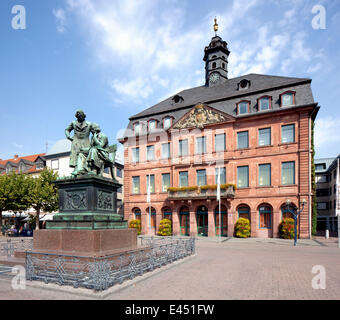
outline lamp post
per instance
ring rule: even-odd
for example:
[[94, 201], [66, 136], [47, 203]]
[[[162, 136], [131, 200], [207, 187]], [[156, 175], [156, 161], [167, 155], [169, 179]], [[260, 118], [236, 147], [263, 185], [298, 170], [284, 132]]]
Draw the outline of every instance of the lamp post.
[[307, 202], [305, 199], [302, 199], [301, 204], [302, 206], [300, 210], [296, 209], [290, 209], [291, 201], [289, 198], [286, 202], [287, 210], [287, 211], [293, 215], [294, 221], [294, 246], [298, 245], [297, 244], [297, 221], [298, 217], [302, 212], [304, 208], [304, 207]]

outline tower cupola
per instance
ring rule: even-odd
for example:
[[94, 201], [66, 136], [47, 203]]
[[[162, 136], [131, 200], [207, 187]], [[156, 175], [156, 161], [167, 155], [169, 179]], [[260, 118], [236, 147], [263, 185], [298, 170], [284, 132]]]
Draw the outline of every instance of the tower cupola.
[[223, 39], [216, 34], [218, 30], [218, 25], [215, 17], [215, 22], [214, 26], [215, 36], [211, 40], [210, 44], [205, 48], [205, 52], [203, 60], [205, 61], [205, 77], [207, 86], [212, 86], [220, 84], [224, 82], [228, 79], [228, 59], [230, 52], [228, 49], [227, 44]]

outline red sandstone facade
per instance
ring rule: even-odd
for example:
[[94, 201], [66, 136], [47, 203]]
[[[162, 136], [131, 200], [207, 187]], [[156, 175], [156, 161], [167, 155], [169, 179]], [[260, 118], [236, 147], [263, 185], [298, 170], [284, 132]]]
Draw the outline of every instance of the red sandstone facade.
[[[200, 169], [207, 169], [207, 185], [215, 184], [216, 159], [223, 159], [226, 170], [226, 182], [236, 184], [237, 166], [249, 166], [249, 188], [238, 188], [233, 199], [222, 199], [222, 206], [227, 207], [227, 232], [229, 237], [234, 235], [234, 226], [238, 218], [238, 208], [244, 204], [250, 208], [251, 233], [252, 237], [278, 237], [278, 225], [282, 219], [282, 207], [289, 198], [297, 207], [303, 198], [307, 200], [307, 204], [301, 215], [299, 223], [300, 229], [300, 237], [308, 238], [310, 234], [311, 212], [310, 168], [311, 156], [310, 140], [311, 136], [311, 121], [310, 116], [313, 106], [301, 109], [288, 111], [284, 110], [275, 115], [269, 114], [254, 118], [246, 118], [224, 124], [208, 126], [204, 129], [211, 129], [207, 153], [203, 155], [203, 160], [200, 165], [194, 152], [195, 138], [203, 135], [196, 128], [186, 136], [181, 135], [180, 139], [189, 138], [189, 156], [182, 160], [178, 156], [178, 143], [179, 137], [175, 137], [171, 143], [170, 136], [172, 159], [166, 160], [161, 160], [161, 144], [165, 143], [157, 136], [158, 142], [154, 142], [154, 136], [149, 135], [151, 142], [138, 144], [140, 152], [140, 162], [135, 164], [131, 160], [132, 150], [136, 145], [125, 146], [125, 156], [124, 203], [125, 219], [131, 220], [136, 218], [135, 213], [139, 208], [141, 215], [142, 234], [148, 234], [151, 219], [151, 225], [155, 225], [155, 231], [158, 231], [160, 220], [164, 218], [164, 210], [171, 208], [174, 235], [180, 235], [180, 210], [184, 207], [189, 208], [190, 236], [197, 236], [197, 209], [204, 204], [208, 210], [208, 236], [215, 236], [215, 210], [218, 206], [216, 199], [206, 199], [168, 200], [168, 192], [162, 192], [162, 186], [161, 182], [163, 173], [170, 173], [171, 181], [171, 186], [179, 186], [179, 171], [188, 170], [189, 186], [196, 186], [196, 172]], [[281, 185], [281, 164], [288, 161], [295, 161], [295, 183], [291, 185]], [[258, 183], [258, 164], [271, 164], [271, 187], [260, 187]], [[272, 210], [272, 218], [271, 228], [261, 228], [259, 218], [259, 207], [264, 204], [269, 205]], [[156, 211], [155, 218], [149, 218], [149, 205], [146, 201], [147, 197], [147, 177], [150, 173], [155, 175], [155, 193], [151, 193], [151, 205]], [[281, 143], [281, 127], [288, 124], [295, 124], [295, 143]], [[271, 127], [271, 146], [258, 147], [258, 129]], [[237, 151], [236, 140], [236, 132], [249, 130], [249, 148]], [[222, 153], [217, 153], [213, 151], [215, 133], [226, 133], [226, 151]], [[155, 144], [156, 161], [146, 161], [146, 145]], [[132, 194], [132, 176], [140, 176], [140, 194]]]
[[[235, 79], [224, 79], [215, 87], [214, 78], [204, 86], [185, 91], [131, 118], [128, 129], [120, 142], [124, 144], [125, 171], [124, 184], [124, 214], [126, 220], [141, 219], [142, 234], [157, 234], [162, 218], [171, 218], [173, 226], [173, 234], [195, 236], [203, 234], [212, 237], [219, 235], [221, 228], [223, 236], [233, 236], [235, 224], [239, 217], [247, 217], [251, 222], [251, 237], [279, 237], [279, 224], [286, 215], [285, 204], [288, 199], [299, 209], [302, 199], [308, 201], [298, 220], [300, 238], [309, 238], [311, 234], [312, 207], [311, 174], [312, 151], [311, 147], [312, 133], [312, 122], [315, 118], [319, 108], [313, 99], [310, 87], [311, 79], [275, 77], [258, 75], [248, 75]], [[181, 191], [165, 192], [162, 185], [162, 174], [170, 174], [170, 187], [180, 187], [180, 172], [188, 172], [188, 187], [198, 186], [198, 170], [205, 170], [205, 185], [216, 185], [215, 169], [219, 167], [225, 168], [225, 183], [239, 185], [238, 167], [248, 167], [248, 184], [239, 186], [233, 191], [222, 194], [221, 205], [222, 229], [219, 224], [219, 209], [215, 191], [199, 192], [192, 191], [180, 196]], [[269, 183], [263, 187], [260, 182], [260, 165], [270, 165]], [[150, 197], [152, 211], [147, 200], [147, 183], [148, 175], [154, 175], [154, 190]], [[270, 128], [270, 142], [264, 146], [259, 143], [259, 131]], [[225, 144], [224, 151], [216, 152], [216, 134], [225, 134]], [[209, 65], [209, 50], [216, 50], [216, 36], [206, 50], [207, 70], [207, 82], [211, 72]], [[238, 147], [238, 133], [248, 131], [248, 147]], [[294, 129], [292, 139], [288, 142], [283, 139], [283, 126], [291, 125]], [[188, 140], [188, 156], [179, 156], [179, 140]], [[197, 155], [197, 138], [205, 136], [205, 150], [201, 155]], [[290, 163], [293, 167], [289, 183], [283, 181], [287, 171], [282, 172], [285, 163]], [[170, 159], [162, 159], [164, 143], [170, 143]], [[269, 107], [264, 111], [259, 107], [262, 97], [269, 98]], [[154, 160], [147, 160], [147, 146], [154, 146]], [[285, 93], [292, 94], [291, 104], [287, 106], [282, 103]], [[165, 129], [163, 120], [171, 116], [171, 126]], [[240, 104], [245, 101], [249, 103], [241, 115]], [[133, 157], [135, 148], [139, 148], [139, 158], [137, 162]], [[139, 189], [132, 186], [134, 177], [139, 181]], [[151, 130], [150, 120], [156, 121], [155, 130]], [[211, 60], [217, 62], [219, 58], [213, 55]]]

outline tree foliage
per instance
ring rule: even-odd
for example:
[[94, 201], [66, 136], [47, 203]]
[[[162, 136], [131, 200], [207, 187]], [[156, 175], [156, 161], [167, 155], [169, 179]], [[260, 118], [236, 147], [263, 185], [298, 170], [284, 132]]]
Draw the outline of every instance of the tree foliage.
[[56, 186], [52, 183], [57, 179], [58, 174], [49, 169], [45, 168], [38, 177], [35, 178], [25, 174], [12, 172], [10, 175], [0, 175], [0, 227], [2, 224], [2, 212], [5, 211], [22, 212], [32, 207], [36, 210], [37, 228], [39, 228], [39, 215], [41, 211], [50, 212], [56, 211], [58, 208], [58, 194]]
[[29, 204], [27, 200], [27, 196], [29, 188], [29, 181], [27, 176], [21, 173], [17, 174], [13, 172], [9, 175], [1, 175], [0, 178], [0, 226], [2, 226], [2, 212], [5, 211], [21, 212], [26, 210], [29, 208]]
[[38, 178], [28, 177], [29, 181], [29, 188], [26, 196], [28, 205], [36, 210], [36, 228], [39, 229], [39, 215], [41, 211], [52, 212], [58, 210], [58, 194], [56, 186], [52, 183], [58, 178], [58, 174], [53, 172], [51, 169], [45, 168], [40, 174]]

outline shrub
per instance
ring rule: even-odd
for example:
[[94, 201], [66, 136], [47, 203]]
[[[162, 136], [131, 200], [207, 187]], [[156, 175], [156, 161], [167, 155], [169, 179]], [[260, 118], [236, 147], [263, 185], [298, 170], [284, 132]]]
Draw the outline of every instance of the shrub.
[[287, 239], [294, 239], [295, 234], [294, 227], [294, 219], [290, 218], [286, 218], [281, 222], [279, 226], [279, 230], [280, 238]]
[[136, 219], [132, 220], [130, 220], [129, 224], [129, 228], [133, 228], [137, 229], [137, 234], [140, 235], [141, 233], [141, 224], [140, 220]]
[[160, 221], [159, 232], [158, 230], [158, 235], [163, 236], [171, 236], [172, 234], [172, 230], [171, 221], [168, 219], [164, 219]]
[[250, 237], [251, 232], [250, 231], [251, 229], [249, 220], [244, 218], [239, 218], [236, 223], [235, 226], [235, 233], [236, 237], [241, 238], [246, 238]]

